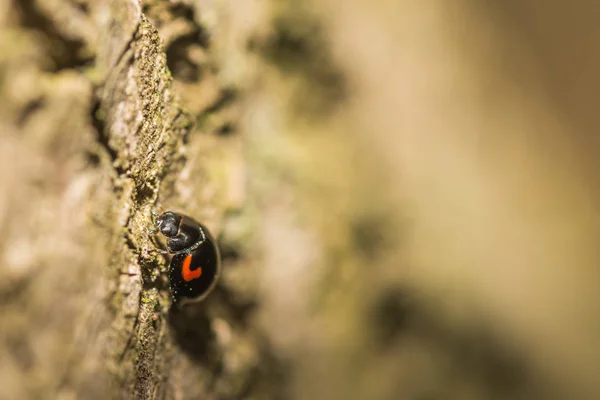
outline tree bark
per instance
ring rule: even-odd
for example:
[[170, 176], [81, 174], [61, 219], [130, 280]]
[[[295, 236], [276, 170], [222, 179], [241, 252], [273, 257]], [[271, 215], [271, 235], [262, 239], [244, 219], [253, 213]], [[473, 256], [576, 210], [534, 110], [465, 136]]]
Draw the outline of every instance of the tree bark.
[[[354, 1], [184, 0], [0, 0], [0, 399], [416, 399], [598, 399], [598, 276], [597, 147], [597, 106], [600, 30], [592, 7], [549, 0], [542, 9], [532, 1], [478, 2], [358, 0]], [[151, 253], [156, 243], [148, 235], [151, 209], [178, 210], [201, 221], [219, 238], [225, 272], [217, 288], [203, 303], [184, 309], [171, 307], [165, 258]]]
[[[166, 260], [148, 253], [154, 247], [146, 231], [151, 227], [150, 211], [161, 205], [191, 213], [219, 234], [224, 213], [232, 205], [221, 181], [237, 156], [235, 140], [218, 133], [226, 130], [231, 118], [224, 114], [231, 92], [220, 86], [212, 70], [206, 30], [196, 18], [197, 4], [159, 1], [142, 3], [135, 0], [79, 1], [74, 2], [25, 0], [14, 4], [2, 2], [2, 117], [2, 200], [0, 212], [4, 260], [1, 272], [2, 342], [0, 357], [3, 361], [0, 394], [1, 399], [48, 398], [207, 398], [235, 398], [248, 387], [255, 364], [257, 340], [241, 331], [250, 354], [224, 384], [215, 384], [215, 372], [228, 373], [221, 360], [224, 351], [218, 333], [208, 322], [208, 314], [226, 321], [233, 309], [218, 311], [202, 305], [189, 316], [182, 312], [167, 312], [170, 298], [164, 276]], [[178, 74], [180, 94], [175, 91], [173, 76], [166, 63], [165, 44], [172, 53], [170, 61]], [[197, 92], [193, 100], [183, 104], [180, 93]], [[230, 322], [221, 322], [221, 330], [231, 336]], [[174, 333], [167, 333], [169, 322]], [[164, 31], [162, 40], [157, 27]]]

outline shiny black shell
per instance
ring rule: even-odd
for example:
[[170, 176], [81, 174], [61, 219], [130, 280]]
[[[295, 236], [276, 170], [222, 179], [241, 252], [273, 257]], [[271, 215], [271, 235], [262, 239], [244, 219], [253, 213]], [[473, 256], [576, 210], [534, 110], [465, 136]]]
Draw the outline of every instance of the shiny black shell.
[[159, 216], [157, 220], [161, 233], [167, 237], [167, 246], [169, 253], [174, 254], [170, 263], [169, 274], [170, 286], [174, 304], [181, 304], [196, 302], [202, 300], [212, 291], [219, 279], [221, 266], [219, 249], [214, 239], [206, 227], [187, 216], [168, 211]]
[[199, 301], [205, 298], [213, 288], [219, 278], [220, 270], [219, 250], [213, 240], [208, 238], [197, 249], [188, 254], [178, 254], [174, 255], [171, 261], [169, 271], [169, 277], [171, 290], [174, 302], [177, 303], [191, 301]]

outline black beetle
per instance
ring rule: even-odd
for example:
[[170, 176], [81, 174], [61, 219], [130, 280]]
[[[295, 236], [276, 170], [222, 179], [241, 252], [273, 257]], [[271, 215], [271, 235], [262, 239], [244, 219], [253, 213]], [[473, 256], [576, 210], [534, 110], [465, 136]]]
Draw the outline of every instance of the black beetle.
[[219, 279], [221, 267], [220, 253], [217, 245], [207, 228], [190, 217], [170, 211], [165, 212], [159, 215], [152, 210], [155, 228], [148, 234], [155, 234], [159, 232], [167, 238], [167, 251], [159, 250], [161, 254], [169, 254], [173, 256], [170, 263], [169, 276], [171, 290], [174, 303], [182, 305], [187, 303], [201, 301], [213, 290]]

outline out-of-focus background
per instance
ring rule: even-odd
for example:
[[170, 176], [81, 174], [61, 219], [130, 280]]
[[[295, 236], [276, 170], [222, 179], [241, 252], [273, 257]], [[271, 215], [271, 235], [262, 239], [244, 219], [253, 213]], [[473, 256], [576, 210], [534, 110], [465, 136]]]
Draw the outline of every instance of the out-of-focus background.
[[[0, 395], [0, 399], [93, 399], [122, 398], [193, 399], [600, 399], [599, 185], [598, 152], [600, 72], [600, 6], [592, 2], [448, 1], [102, 0], [0, 0]], [[180, 210], [206, 223], [221, 242], [225, 274], [215, 293], [197, 307], [183, 311], [171, 310], [163, 258], [147, 255], [149, 211], [157, 207]]]

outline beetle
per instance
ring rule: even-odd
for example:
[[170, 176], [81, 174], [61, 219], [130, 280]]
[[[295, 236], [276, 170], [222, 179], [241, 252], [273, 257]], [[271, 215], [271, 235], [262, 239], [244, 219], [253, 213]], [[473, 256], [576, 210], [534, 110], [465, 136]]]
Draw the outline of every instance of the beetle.
[[218, 281], [221, 271], [221, 264], [220, 253], [215, 240], [206, 227], [190, 217], [171, 211], [167, 211], [159, 215], [152, 210], [152, 215], [155, 228], [148, 232], [151, 236], [159, 232], [167, 238], [167, 247], [168, 251], [158, 250], [161, 254], [172, 254], [169, 270], [169, 277], [171, 292], [174, 304], [182, 305], [200, 301], [206, 298], [214, 288]]

